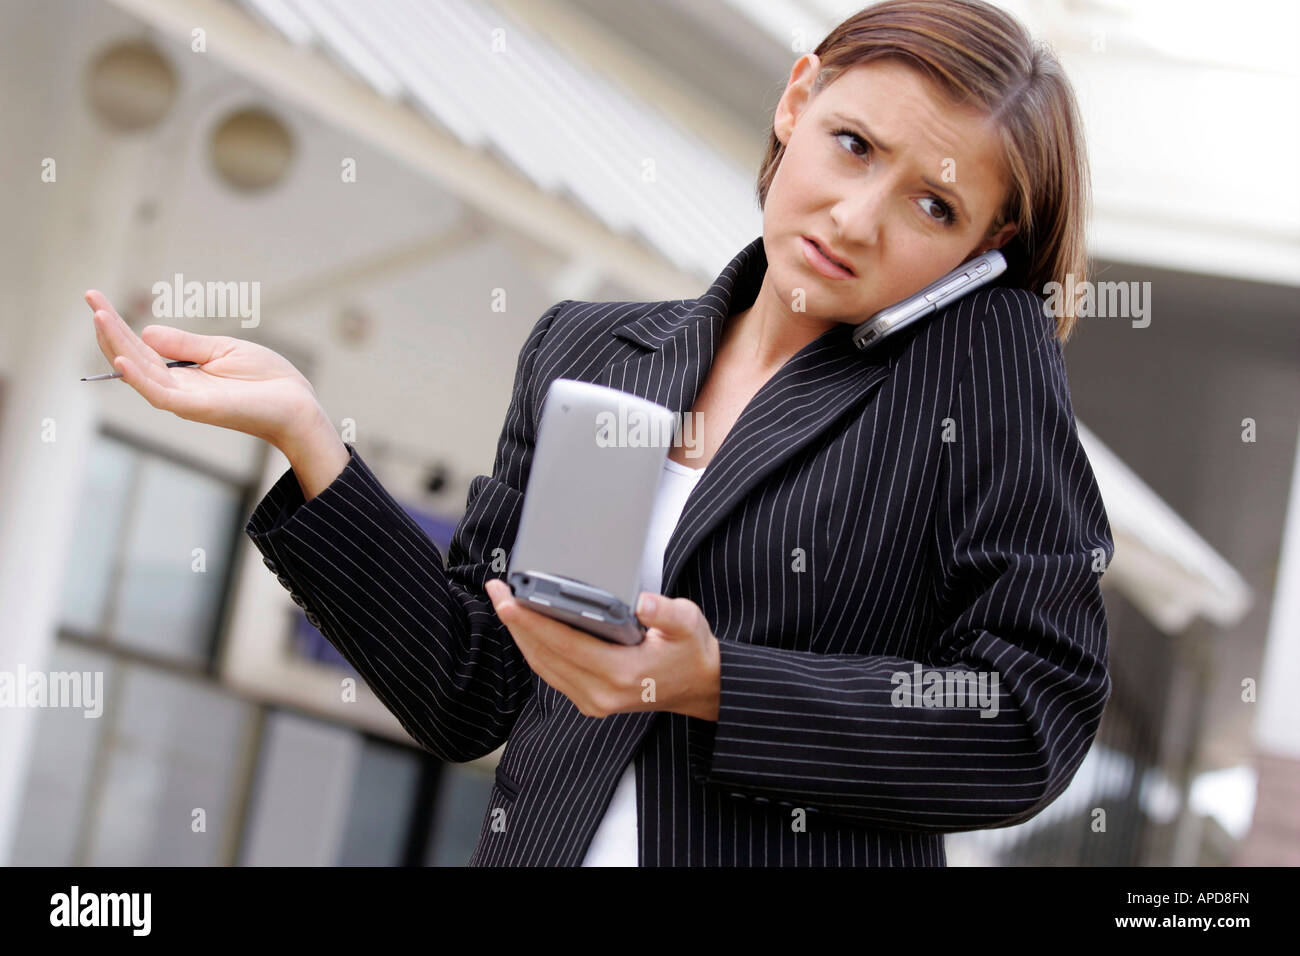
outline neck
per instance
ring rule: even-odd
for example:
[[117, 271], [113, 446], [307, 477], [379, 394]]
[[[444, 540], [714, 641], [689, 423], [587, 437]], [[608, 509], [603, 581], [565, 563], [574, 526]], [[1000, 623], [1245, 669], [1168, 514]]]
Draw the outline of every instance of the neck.
[[818, 319], [789, 308], [769, 284], [770, 270], [765, 276], [754, 303], [749, 307], [729, 317], [725, 325], [719, 350], [724, 348], [739, 361], [752, 368], [765, 371], [776, 371], [805, 346], [837, 324], [834, 320]]

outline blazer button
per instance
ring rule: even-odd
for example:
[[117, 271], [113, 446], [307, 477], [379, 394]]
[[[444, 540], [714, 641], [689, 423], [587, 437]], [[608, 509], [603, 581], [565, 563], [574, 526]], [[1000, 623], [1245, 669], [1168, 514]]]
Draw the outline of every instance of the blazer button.
[[739, 792], [731, 792], [730, 795], [734, 798], [740, 798], [742, 799], [746, 797], [746, 794]]
[[293, 602], [306, 611], [307, 607], [305, 600], [297, 593], [295, 592], [290, 594]]
[[312, 611], [306, 611], [306, 617], [311, 625], [319, 630], [321, 626], [321, 623], [318, 617]]
[[292, 582], [284, 575], [277, 575], [277, 579], [281, 585], [287, 589], [292, 590]]
[[771, 801], [767, 798], [756, 796], [751, 799], [757, 804], [767, 804]]
[[278, 574], [279, 572], [278, 566], [271, 560], [269, 558], [263, 557], [263, 564], [273, 573]]

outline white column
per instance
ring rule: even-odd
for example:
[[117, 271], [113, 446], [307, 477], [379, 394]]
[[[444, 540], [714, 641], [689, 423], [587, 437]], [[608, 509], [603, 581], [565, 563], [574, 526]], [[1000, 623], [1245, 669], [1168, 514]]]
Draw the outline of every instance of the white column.
[[1300, 866], [1300, 696], [1294, 691], [1300, 679], [1300, 437], [1297, 448], [1264, 659], [1258, 682], [1254, 764], [1258, 772], [1255, 807], [1251, 827], [1233, 859], [1234, 866]]
[[1298, 437], [1277, 578], [1274, 592], [1264, 661], [1258, 684], [1259, 695], [1255, 737], [1259, 749], [1278, 755], [1300, 760], [1300, 695], [1294, 691], [1300, 684], [1300, 435]]
[[[31, 169], [32, 184], [17, 188], [42, 190], [39, 222], [21, 224], [42, 247], [28, 292], [16, 299], [26, 305], [21, 315], [4, 317], [16, 346], [0, 426], [0, 606], [3, 610], [0, 671], [17, 674], [20, 664], [28, 672], [44, 670], [57, 627], [63, 576], [69, 553], [77, 547], [75, 520], [89, 443], [96, 426], [97, 389], [129, 387], [119, 382], [81, 383], [80, 376], [111, 370], [96, 346], [90, 311], [81, 297], [87, 288], [98, 288], [112, 296], [118, 287], [119, 266], [137, 196], [136, 172], [147, 141], [109, 136], [79, 113], [65, 129], [49, 128], [58, 179], [53, 183], [40, 183], [40, 168]], [[39, 713], [24, 707], [0, 708], [0, 865], [10, 862]], [[55, 441], [42, 440], [45, 423], [53, 423]]]

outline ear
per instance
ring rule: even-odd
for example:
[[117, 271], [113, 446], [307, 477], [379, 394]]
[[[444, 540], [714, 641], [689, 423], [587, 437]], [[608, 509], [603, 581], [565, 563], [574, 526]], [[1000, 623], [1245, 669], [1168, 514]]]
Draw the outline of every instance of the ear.
[[800, 57], [793, 65], [786, 89], [782, 95], [774, 112], [773, 131], [782, 144], [788, 144], [795, 124], [813, 97], [812, 85], [821, 67], [819, 57], [811, 52]]
[[1006, 223], [996, 231], [992, 233], [980, 242], [974, 250], [962, 261], [967, 261], [987, 251], [1000, 248], [1014, 236], [1017, 231], [1015, 223]]

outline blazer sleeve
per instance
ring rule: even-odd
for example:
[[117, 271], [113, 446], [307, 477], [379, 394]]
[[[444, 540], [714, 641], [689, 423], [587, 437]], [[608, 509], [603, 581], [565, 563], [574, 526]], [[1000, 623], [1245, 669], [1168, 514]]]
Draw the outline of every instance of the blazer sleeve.
[[344, 656], [419, 745], [445, 761], [463, 762], [485, 755], [504, 742], [531, 690], [531, 671], [482, 587], [487, 576], [500, 576], [515, 538], [534, 447], [533, 375], [540, 347], [555, 317], [569, 300], [553, 305], [534, 326], [519, 353], [511, 399], [497, 447], [492, 474], [475, 476], [470, 485], [466, 509], [451, 538], [446, 564], [436, 545], [383, 487], [351, 444], [346, 444], [350, 460], [333, 482], [307, 502], [292, 468], [286, 471], [256, 507], [245, 529], [267, 565], [300, 605], [317, 617], [320, 631]]
[[[694, 777], [734, 791], [888, 828], [949, 832], [1013, 825], [1036, 815], [1066, 788], [1094, 739], [1110, 689], [1106, 618], [1099, 580], [1115, 551], [1110, 527], [1091, 466], [1078, 439], [1055, 322], [1030, 290], [998, 289], [970, 332], [971, 346], [950, 413], [954, 438], [941, 449], [932, 529], [934, 599], [942, 624], [920, 661], [890, 656], [828, 655], [720, 640], [721, 696], [717, 723], [690, 718], [689, 749]], [[924, 707], [906, 690], [924, 673], [984, 676], [998, 707]]]

